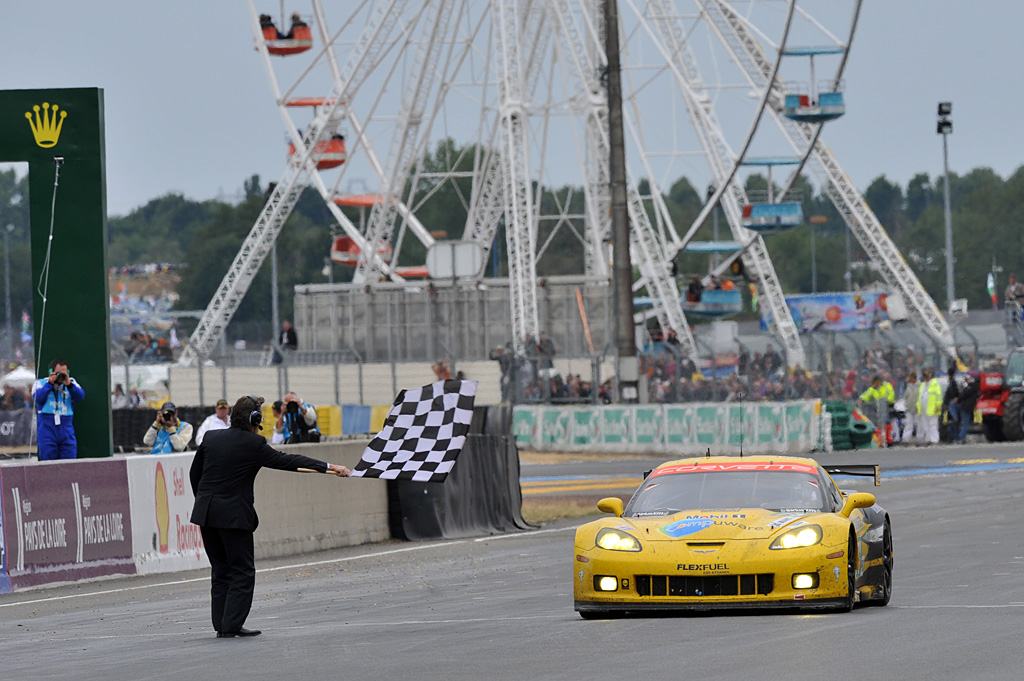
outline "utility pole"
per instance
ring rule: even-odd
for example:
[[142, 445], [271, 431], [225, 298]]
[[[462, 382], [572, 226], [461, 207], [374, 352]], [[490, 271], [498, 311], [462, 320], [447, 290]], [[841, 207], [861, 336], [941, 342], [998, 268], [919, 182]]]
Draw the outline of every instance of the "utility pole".
[[952, 110], [952, 102], [939, 102], [937, 110], [938, 115], [937, 128], [937, 133], [942, 135], [943, 141], [944, 176], [945, 243], [946, 257], [947, 295], [947, 309], [951, 309], [955, 297], [954, 284], [953, 247], [950, 199], [948, 152], [948, 137], [952, 132], [952, 122], [949, 117]]
[[613, 238], [613, 276], [615, 304], [618, 391], [617, 402], [637, 402], [639, 370], [635, 337], [632, 291], [632, 270], [630, 250], [622, 105], [617, 0], [604, 0], [605, 44], [608, 66], [608, 90], [612, 234]]

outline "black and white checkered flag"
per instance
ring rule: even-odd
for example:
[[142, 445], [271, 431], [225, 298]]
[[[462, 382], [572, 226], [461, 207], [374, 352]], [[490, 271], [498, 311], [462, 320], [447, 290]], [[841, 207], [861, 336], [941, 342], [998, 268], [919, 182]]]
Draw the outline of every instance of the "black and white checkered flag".
[[352, 472], [351, 476], [431, 482], [443, 482], [463, 447], [473, 413], [473, 406], [477, 385], [475, 381], [446, 380], [411, 390], [401, 390], [389, 411], [382, 430], [365, 449], [360, 461]]

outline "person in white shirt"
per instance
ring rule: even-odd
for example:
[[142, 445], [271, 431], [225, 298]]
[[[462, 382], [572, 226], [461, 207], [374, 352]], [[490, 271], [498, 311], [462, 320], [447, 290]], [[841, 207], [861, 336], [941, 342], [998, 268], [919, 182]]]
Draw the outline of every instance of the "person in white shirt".
[[228, 419], [229, 411], [229, 405], [226, 400], [222, 399], [216, 402], [215, 413], [207, 417], [200, 426], [195, 439], [197, 447], [202, 444], [202, 440], [208, 431], [226, 429], [231, 426]]

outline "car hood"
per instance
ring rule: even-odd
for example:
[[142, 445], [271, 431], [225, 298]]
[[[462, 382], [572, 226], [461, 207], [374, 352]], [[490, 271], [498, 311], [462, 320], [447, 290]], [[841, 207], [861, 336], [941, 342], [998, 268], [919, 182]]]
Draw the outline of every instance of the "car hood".
[[809, 522], [820, 514], [815, 511], [800, 510], [774, 511], [757, 508], [748, 509], [710, 510], [699, 509], [683, 511], [669, 515], [637, 518], [619, 518], [634, 528], [638, 536], [647, 541], [673, 541], [678, 540], [697, 541], [746, 540], [764, 539], [774, 535], [782, 529]]

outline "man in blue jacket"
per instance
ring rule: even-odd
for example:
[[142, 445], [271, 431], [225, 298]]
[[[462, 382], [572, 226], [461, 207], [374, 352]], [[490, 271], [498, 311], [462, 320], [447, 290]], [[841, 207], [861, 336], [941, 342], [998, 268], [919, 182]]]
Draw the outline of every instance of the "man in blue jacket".
[[37, 413], [37, 437], [39, 461], [77, 458], [77, 442], [72, 421], [74, 409], [73, 405], [85, 397], [84, 389], [69, 375], [67, 361], [57, 358], [50, 363], [48, 377], [35, 380], [31, 390]]

